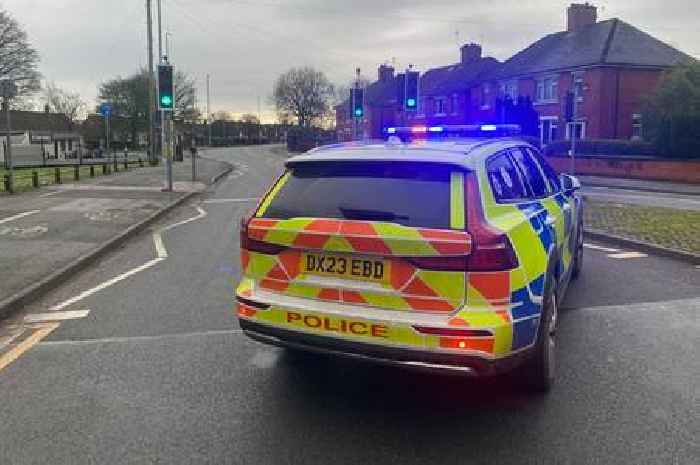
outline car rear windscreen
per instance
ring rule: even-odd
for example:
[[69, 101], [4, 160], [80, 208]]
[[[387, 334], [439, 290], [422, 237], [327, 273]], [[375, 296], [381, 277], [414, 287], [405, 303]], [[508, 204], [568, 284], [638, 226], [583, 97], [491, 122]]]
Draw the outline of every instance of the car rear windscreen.
[[450, 224], [450, 172], [457, 168], [442, 165], [421, 163], [353, 162], [328, 162], [316, 164], [305, 163], [294, 166], [288, 179], [267, 208], [263, 217], [281, 219], [305, 217], [391, 222], [413, 227], [448, 229]]

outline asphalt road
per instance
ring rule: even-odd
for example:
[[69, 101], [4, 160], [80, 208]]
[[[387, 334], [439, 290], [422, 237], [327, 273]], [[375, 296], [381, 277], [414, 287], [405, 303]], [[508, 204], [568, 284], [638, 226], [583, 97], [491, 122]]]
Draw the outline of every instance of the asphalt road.
[[[547, 396], [524, 395], [507, 379], [476, 382], [322, 358], [288, 356], [284, 351], [249, 341], [238, 330], [233, 311], [233, 285], [238, 276], [238, 222], [243, 215], [282, 166], [283, 157], [264, 148], [242, 148], [208, 153], [236, 164], [239, 169], [200, 199], [173, 212], [158, 228], [197, 218], [162, 232], [163, 248], [155, 247], [151, 232], [145, 233], [25, 311], [27, 315], [37, 314], [158, 257], [162, 260], [63, 308], [68, 311], [90, 310], [86, 317], [66, 321], [0, 371], [0, 464], [186, 463], [302, 464], [389, 463], [414, 464], [478, 463], [499, 464], [695, 464], [700, 454], [700, 354], [698, 312], [700, 305], [700, 268], [662, 258], [620, 253], [601, 243], [587, 247], [584, 274], [571, 288], [560, 319], [559, 382]], [[39, 338], [46, 324], [17, 326], [20, 338]]]

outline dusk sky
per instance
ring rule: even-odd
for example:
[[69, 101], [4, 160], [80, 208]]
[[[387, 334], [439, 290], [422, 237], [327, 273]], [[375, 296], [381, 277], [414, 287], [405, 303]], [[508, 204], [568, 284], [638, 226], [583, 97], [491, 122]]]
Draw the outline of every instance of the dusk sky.
[[[203, 110], [206, 73], [212, 76], [212, 111], [225, 110], [238, 114], [247, 112], [256, 113], [259, 98], [263, 120], [272, 120], [274, 113], [268, 102], [274, 79], [292, 66], [309, 65], [324, 71], [334, 83], [348, 83], [353, 77], [354, 69], [359, 66], [365, 76], [375, 80], [377, 65], [393, 60], [398, 69], [413, 63], [421, 70], [458, 61], [460, 43], [481, 42], [485, 54], [503, 60], [544, 35], [565, 28], [565, 11], [568, 1], [535, 1], [361, 0], [345, 1], [313, 0], [163, 0], [163, 28], [171, 33], [171, 60], [173, 65], [197, 78], [199, 102]], [[146, 64], [145, 0], [0, 0], [0, 6], [10, 12], [24, 26], [32, 43], [41, 55], [40, 70], [44, 78], [68, 89], [80, 92], [90, 105], [94, 104], [100, 82], [119, 75], [126, 76]], [[693, 0], [640, 1], [636, 0], [604, 0], [593, 3], [599, 6], [599, 19], [618, 17], [693, 56], [700, 58], [700, 2]]]

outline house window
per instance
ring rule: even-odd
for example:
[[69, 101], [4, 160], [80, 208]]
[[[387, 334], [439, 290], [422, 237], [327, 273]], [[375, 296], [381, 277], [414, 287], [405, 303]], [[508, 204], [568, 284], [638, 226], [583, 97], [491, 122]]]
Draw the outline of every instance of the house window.
[[539, 126], [540, 132], [540, 140], [542, 145], [546, 145], [557, 139], [558, 135], [558, 121], [557, 117], [541, 117]]
[[577, 121], [575, 122], [571, 122], [567, 123], [566, 136], [567, 140], [571, 140], [572, 129], [575, 128], [576, 139], [579, 140], [585, 139], [586, 135], [586, 121]]
[[445, 115], [446, 113], [446, 99], [444, 98], [436, 98], [435, 101], [435, 114], [438, 115]]
[[517, 99], [518, 91], [517, 81], [509, 81], [501, 84], [499, 90], [501, 98], [510, 97], [514, 101]]
[[488, 84], [483, 84], [481, 88], [481, 107], [484, 108], [488, 108], [489, 106], [490, 85]]
[[452, 114], [456, 114], [459, 113], [459, 95], [455, 94], [452, 96], [451, 103], [451, 110]]
[[632, 139], [638, 140], [643, 138], [643, 131], [642, 114], [632, 114]]
[[575, 95], [577, 95], [577, 102], [583, 102], [584, 98], [584, 83], [582, 78], [578, 77], [576, 77], [574, 82], [575, 90]]
[[555, 102], [558, 97], [558, 83], [556, 77], [547, 78], [541, 79], [537, 81], [536, 102]]

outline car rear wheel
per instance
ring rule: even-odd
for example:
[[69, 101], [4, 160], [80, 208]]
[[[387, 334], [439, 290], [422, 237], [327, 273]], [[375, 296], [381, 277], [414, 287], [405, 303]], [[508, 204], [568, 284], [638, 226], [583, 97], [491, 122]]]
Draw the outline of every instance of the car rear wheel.
[[584, 247], [583, 232], [583, 224], [579, 225], [576, 243], [576, 249], [574, 258], [572, 271], [571, 275], [572, 279], [576, 279], [580, 274], [582, 269], [583, 261], [583, 251]]
[[522, 378], [527, 389], [534, 392], [547, 392], [552, 386], [555, 380], [556, 366], [556, 332], [558, 320], [558, 312], [556, 296], [556, 292], [549, 292], [545, 300], [538, 333], [537, 341], [531, 357], [522, 368]]

